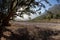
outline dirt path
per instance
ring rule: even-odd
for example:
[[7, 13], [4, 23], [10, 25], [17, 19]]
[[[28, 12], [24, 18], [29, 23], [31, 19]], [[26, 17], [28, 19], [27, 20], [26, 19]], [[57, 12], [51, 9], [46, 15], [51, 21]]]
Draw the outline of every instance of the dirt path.
[[[15, 27], [14, 28], [17, 27], [15, 28], [19, 28], [21, 25], [29, 27], [36, 27], [47, 28], [53, 29], [60, 30], [60, 23], [42, 23], [36, 22], [38, 23], [34, 22], [33, 23], [31, 22], [12, 22], [11, 24]], [[14, 27], [12, 27], [10, 27], [12, 28]]]
[[[10, 22], [11, 24], [11, 26], [6, 27], [6, 28], [11, 30], [12, 32], [17, 33], [16, 29], [17, 31], [19, 29], [20, 31], [20, 28], [25, 27], [27, 27], [28, 30], [32, 32], [34, 31], [38, 32], [34, 29], [36, 28], [40, 28], [42, 30], [48, 29], [51, 30], [56, 31], [54, 30], [60, 31], [60, 23], [45, 23], [33, 22]], [[51, 36], [54, 38], [55, 40], [55, 38], [60, 40], [60, 34], [56, 35], [58, 36]], [[11, 33], [6, 31], [4, 34], [5, 35], [9, 36]], [[4, 40], [4, 38], [0, 39], [3, 40]]]

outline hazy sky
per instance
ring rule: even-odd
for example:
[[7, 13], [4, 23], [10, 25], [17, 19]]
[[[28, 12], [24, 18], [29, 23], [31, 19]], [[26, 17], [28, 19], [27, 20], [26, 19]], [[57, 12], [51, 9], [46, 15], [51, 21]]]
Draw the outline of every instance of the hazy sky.
[[[50, 6], [45, 2], [43, 0], [43, 4], [45, 4], [47, 10], [54, 5], [57, 4], [58, 4], [56, 0], [47, 0], [53, 5], [51, 6]], [[25, 14], [24, 17], [24, 19], [19, 17], [15, 18], [15, 20], [19, 20], [17, 19], [22, 20], [28, 20], [28, 15]], [[34, 18], [40, 15], [36, 14], [38, 15], [35, 14], [34, 16], [32, 13], [30, 17], [33, 18]], [[42, 15], [45, 11], [44, 8], [41, 9]], [[35, 0], [35, 1], [39, 2], [36, 0]], [[59, 4], [60, 4], [60, 3], [59, 2]]]
[[[45, 4], [47, 10], [54, 5], [57, 4], [58, 4], [56, 0], [47, 0], [53, 5], [51, 6], [50, 6], [45, 2], [43, 0], [43, 4]], [[45, 12], [43, 8], [42, 9], [41, 11], [43, 12], [41, 13]]]

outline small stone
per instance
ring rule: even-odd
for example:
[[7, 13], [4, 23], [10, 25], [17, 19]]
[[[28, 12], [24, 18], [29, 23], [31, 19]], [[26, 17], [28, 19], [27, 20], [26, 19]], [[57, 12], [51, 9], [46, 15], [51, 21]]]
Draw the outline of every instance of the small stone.
[[4, 34], [2, 35], [9, 36], [7, 37], [11, 36], [11, 32], [7, 31], [2, 33]]

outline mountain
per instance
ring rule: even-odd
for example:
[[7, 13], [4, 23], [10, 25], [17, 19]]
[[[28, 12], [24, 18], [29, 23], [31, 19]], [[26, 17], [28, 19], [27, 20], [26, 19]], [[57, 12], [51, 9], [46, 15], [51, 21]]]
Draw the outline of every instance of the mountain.
[[46, 11], [43, 13], [44, 14], [32, 20], [37, 20], [44, 19], [48, 17], [49, 18], [50, 17], [54, 18], [52, 17], [57, 18], [59, 18], [60, 20], [60, 4], [57, 4], [48, 9], [49, 12]]
[[50, 11], [55, 14], [56, 13], [60, 14], [60, 4], [57, 4], [55, 5], [51, 8], [49, 8], [49, 12]]

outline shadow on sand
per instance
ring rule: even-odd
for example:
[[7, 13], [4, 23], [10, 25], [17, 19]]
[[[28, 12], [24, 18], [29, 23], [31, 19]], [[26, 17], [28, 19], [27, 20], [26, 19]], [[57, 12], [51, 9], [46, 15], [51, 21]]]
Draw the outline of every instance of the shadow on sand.
[[[16, 33], [12, 32], [12, 31], [8, 29], [7, 30], [5, 26], [1, 26], [0, 29], [0, 38], [3, 37], [7, 39], [5, 40], [56, 40], [50, 37], [53, 36], [55, 36], [59, 34], [60, 32], [60, 31], [55, 31], [47, 29], [47, 30], [42, 29], [41, 31], [41, 28], [35, 27], [33, 31], [27, 29], [29, 28], [26, 27], [20, 28], [16, 30], [15, 29]], [[3, 35], [3, 31], [4, 32], [7, 31], [11, 32], [11, 35], [9, 36]]]

